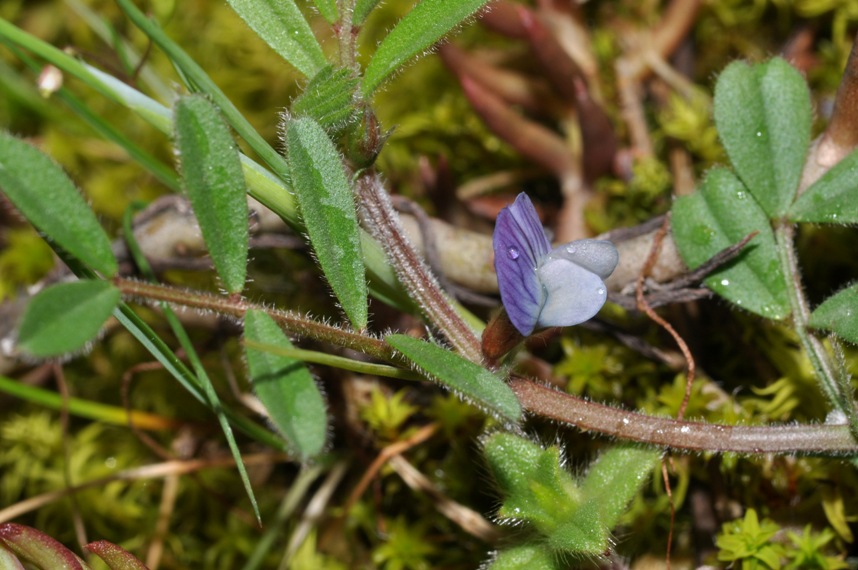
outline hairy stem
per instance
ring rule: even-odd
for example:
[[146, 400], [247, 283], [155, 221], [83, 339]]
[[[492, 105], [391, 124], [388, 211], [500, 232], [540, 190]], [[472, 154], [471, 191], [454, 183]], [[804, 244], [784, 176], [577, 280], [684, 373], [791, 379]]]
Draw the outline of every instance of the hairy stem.
[[525, 408], [530, 412], [584, 429], [624, 440], [681, 450], [695, 451], [751, 453], [833, 453], [856, 454], [858, 445], [846, 425], [735, 426], [676, 420], [671, 418], [650, 416], [589, 401], [543, 386], [522, 378], [513, 378], [509, 384]]
[[354, 0], [337, 0], [337, 6], [340, 19], [335, 28], [336, 33], [339, 45], [340, 64], [344, 67], [358, 70], [355, 58], [355, 45], [357, 36], [356, 31], [353, 26]]
[[806, 298], [804, 297], [799, 267], [794, 247], [795, 226], [783, 220], [777, 224], [775, 230], [778, 251], [782, 267], [785, 273], [787, 292], [790, 303], [794, 328], [814, 371], [822, 391], [834, 407], [844, 413], [848, 419], [851, 431], [858, 439], [858, 418], [853, 400], [850, 394], [840, 389], [841, 384], [838, 379], [838, 368], [820, 340], [809, 331], [808, 326], [810, 312]]
[[482, 359], [479, 340], [473, 331], [453, 307], [408, 238], [402, 226], [379, 177], [376, 173], [371, 172], [361, 175], [356, 182], [356, 188], [365, 222], [369, 230], [378, 241], [383, 244], [400, 281], [423, 312], [431, 324], [438, 328], [457, 351], [472, 362], [481, 363]]
[[303, 338], [309, 338], [356, 350], [375, 358], [396, 362], [392, 349], [379, 339], [313, 320], [293, 312], [279, 310], [255, 304], [234, 296], [226, 297], [157, 284], [152, 284], [119, 277], [112, 280], [124, 296], [139, 298], [148, 301], [162, 301], [169, 304], [192, 308], [241, 319], [248, 310], [255, 309], [265, 312], [287, 332]]

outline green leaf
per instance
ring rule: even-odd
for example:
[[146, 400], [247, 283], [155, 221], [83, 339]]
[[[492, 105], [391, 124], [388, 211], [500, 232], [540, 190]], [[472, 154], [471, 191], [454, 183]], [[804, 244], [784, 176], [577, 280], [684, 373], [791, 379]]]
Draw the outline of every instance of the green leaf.
[[180, 163], [184, 186], [190, 200], [215, 267], [227, 290], [232, 293], [241, 291], [245, 284], [248, 247], [248, 211], [245, 182], [238, 150], [230, 131], [217, 109], [204, 96], [192, 95], [180, 98], [175, 107], [176, 144], [180, 155]]
[[787, 212], [794, 198], [800, 179], [809, 145], [812, 115], [808, 88], [800, 73], [781, 58], [774, 58], [768, 62], [751, 66], [743, 62], [733, 62], [721, 74], [716, 85], [714, 99], [714, 115], [720, 138], [737, 173], [770, 218], [779, 218]]
[[351, 70], [328, 66], [315, 75], [303, 91], [293, 102], [290, 109], [292, 117], [308, 117], [313, 119], [332, 135], [354, 121], [358, 116], [354, 101], [359, 81]]
[[385, 341], [411, 361], [423, 372], [474, 403], [508, 421], [519, 422], [522, 414], [521, 406], [515, 394], [502, 379], [479, 365], [469, 361], [456, 354], [437, 345], [404, 335], [394, 334], [385, 337]]
[[305, 18], [293, 0], [227, 0], [230, 5], [248, 25], [255, 32], [275, 51], [304, 75], [311, 78], [328, 63], [323, 51]]
[[378, 4], [380, 0], [356, 0], [352, 19], [352, 24], [355, 26], [361, 26], [372, 11], [373, 11]]
[[597, 554], [609, 544], [596, 545], [587, 529], [599, 528], [604, 530], [606, 540], [608, 533], [616, 527], [629, 504], [649, 477], [661, 458], [662, 451], [626, 445], [619, 445], [603, 452], [591, 465], [584, 479], [581, 483], [582, 507], [549, 538], [549, 544], [558, 549], [580, 552], [586, 552], [585, 546], [592, 545], [598, 546], [592, 553]]
[[310, 118], [299, 118], [287, 121], [286, 142], [291, 176], [307, 232], [323, 272], [353, 326], [359, 330], [365, 329], [368, 321], [367, 290], [356, 211], [351, 189], [339, 153], [321, 126]]
[[489, 436], [483, 441], [484, 453], [496, 481], [504, 496], [504, 500], [497, 517], [514, 522], [527, 521], [535, 525], [541, 533], [550, 536], [562, 522], [569, 519], [581, 503], [582, 497], [572, 476], [562, 468], [559, 448], [555, 446], [546, 449], [528, 440], [514, 434], [498, 432]]
[[813, 328], [831, 331], [847, 341], [858, 344], [858, 283], [842, 290], [828, 298], [817, 308], [812, 313], [808, 324]]
[[480, 9], [488, 0], [421, 0], [393, 29], [382, 41], [366, 68], [362, 88], [364, 95], [368, 97], [379, 87], [381, 83], [413, 57], [426, 51], [446, 34]]
[[110, 240], [92, 211], [63, 170], [47, 156], [28, 144], [0, 130], [0, 189], [30, 222], [58, 246], [106, 277], [111, 277], [117, 273], [117, 262], [112, 252]]
[[822, 223], [851, 224], [858, 223], [858, 201], [855, 197], [858, 192], [858, 151], [853, 151], [802, 193], [791, 207], [789, 214], [790, 219], [794, 221]]
[[338, 21], [339, 17], [337, 5], [337, 0], [312, 0], [319, 12], [326, 20], [329, 24], [334, 24]]
[[499, 551], [487, 567], [487, 570], [558, 570], [559, 567], [556, 562], [553, 554], [547, 547], [540, 545], [528, 545], [509, 548]]
[[723, 168], [716, 168], [709, 172], [699, 190], [692, 195], [679, 198], [673, 205], [672, 224], [673, 235], [682, 258], [691, 268], [696, 268], [721, 250], [740, 241], [753, 231], [760, 232], [747, 245], [737, 258], [713, 273], [705, 280], [705, 284], [716, 293], [743, 308], [771, 319], [782, 319], [789, 314], [790, 308], [786, 290], [786, 282], [776, 249], [775, 239], [766, 215], [741, 182], [735, 175]]
[[54, 285], [38, 293], [29, 303], [24, 313], [19, 330], [19, 346], [24, 352], [37, 357], [49, 357], [58, 356], [79, 351], [90, 341], [95, 338], [120, 301], [120, 291], [109, 282], [98, 280], [87, 280]]
[[[273, 423], [290, 444], [296, 454], [303, 460], [319, 454], [322, 450], [326, 439], [327, 421], [325, 402], [310, 373], [302, 361], [264, 351], [247, 348], [246, 353], [249, 374], [257, 396], [268, 412]], [[264, 311], [252, 310], [245, 315], [245, 339], [259, 343], [263, 343], [289, 349], [293, 346], [275, 322]]]

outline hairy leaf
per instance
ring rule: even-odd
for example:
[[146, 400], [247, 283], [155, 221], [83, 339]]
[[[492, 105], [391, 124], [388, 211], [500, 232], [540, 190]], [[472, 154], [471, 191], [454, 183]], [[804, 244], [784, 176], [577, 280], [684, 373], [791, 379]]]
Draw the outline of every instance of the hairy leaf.
[[[604, 529], [605, 535], [616, 527], [629, 504], [647, 480], [660, 459], [662, 451], [627, 445], [618, 445], [603, 452], [591, 465], [581, 484], [582, 504], [570, 520], [561, 525], [553, 535], [549, 537], [549, 542], [554, 548], [582, 552], [584, 545], [592, 544], [585, 534], [582, 543], [582, 529], [595, 528]], [[608, 547], [607, 541], [600, 548]], [[592, 554], [598, 554], [600, 550], [596, 549]]]
[[475, 13], [485, 4], [487, 0], [421, 0], [393, 29], [382, 41], [366, 68], [362, 89], [365, 96], [369, 96], [380, 86], [382, 82], [399, 69], [409, 60], [428, 49], [456, 26]]
[[[327, 431], [327, 420], [325, 402], [310, 373], [302, 361], [265, 351], [246, 348], [246, 356], [250, 378], [257, 396], [268, 412], [273, 423], [287, 440], [294, 451], [303, 461], [318, 454], [323, 450]], [[245, 315], [245, 339], [289, 349], [294, 347], [278, 326], [265, 312], [252, 310]]]
[[720, 137], [736, 171], [769, 218], [781, 217], [787, 212], [797, 190], [810, 141], [811, 107], [808, 88], [800, 73], [781, 58], [775, 58], [765, 63], [751, 65], [741, 62], [733, 62], [721, 74], [716, 85], [714, 100], [714, 116]]
[[112, 251], [110, 241], [93, 212], [63, 170], [47, 156], [33, 147], [5, 132], [0, 131], [0, 189], [30, 222], [58, 246], [106, 277], [112, 277], [117, 271], [117, 263]]
[[368, 320], [367, 289], [355, 206], [350, 186], [339, 153], [321, 126], [311, 118], [300, 118], [287, 121], [286, 138], [289, 165], [294, 188], [307, 232], [323, 272], [353, 326], [359, 330], [365, 329]]
[[568, 519], [580, 505], [581, 495], [572, 476], [562, 468], [559, 448], [555, 446], [544, 449], [535, 443], [514, 434], [498, 432], [487, 437], [483, 442], [484, 452], [495, 479], [504, 497], [498, 516], [509, 521], [526, 521], [532, 523], [542, 534], [550, 536], [564, 520]]
[[745, 309], [771, 319], [782, 319], [790, 313], [784, 274], [777, 254], [774, 236], [765, 213], [736, 176], [721, 167], [709, 172], [699, 190], [692, 195], [679, 198], [673, 205], [672, 230], [679, 252], [690, 267], [695, 268], [723, 249], [740, 241], [753, 231], [760, 232], [745, 247], [739, 257], [714, 272], [705, 280], [705, 284], [716, 293]]
[[858, 201], [855, 196], [858, 192], [858, 151], [854, 151], [829, 170], [818, 180], [801, 194], [790, 209], [789, 216], [792, 221], [821, 223], [850, 224], [858, 223]]
[[120, 291], [109, 282], [92, 280], [57, 284], [43, 290], [31, 299], [24, 313], [19, 330], [19, 346], [24, 352], [37, 357], [52, 357], [80, 351], [87, 343], [95, 338], [120, 301]]
[[84, 548], [97, 556], [104, 561], [110, 570], [148, 570], [142, 562], [127, 551], [116, 545], [107, 541], [102, 540], [87, 544]]
[[230, 5], [248, 25], [252, 29], [275, 51], [304, 75], [311, 78], [327, 64], [323, 51], [305, 18], [293, 0], [227, 0]]
[[484, 368], [456, 354], [437, 345], [404, 335], [394, 334], [385, 337], [386, 342], [402, 354], [428, 376], [468, 399], [473, 403], [495, 414], [508, 421], [516, 422], [520, 421], [522, 412], [520, 403], [514, 393], [502, 379]]
[[372, 11], [373, 11], [378, 4], [380, 0], [356, 0], [354, 9], [352, 22], [354, 26], [361, 26]]
[[357, 113], [354, 103], [354, 99], [359, 81], [350, 70], [328, 66], [315, 75], [303, 91], [293, 102], [290, 109], [292, 117], [310, 117], [322, 126], [327, 132], [332, 134], [346, 126], [357, 118]]
[[556, 562], [556, 558], [552, 552], [546, 546], [538, 544], [519, 546], [504, 549], [498, 552], [487, 567], [487, 570], [558, 570], [559, 567]]
[[2, 523], [0, 527], [0, 543], [21, 559], [40, 569], [63, 570], [82, 570], [86, 568], [80, 559], [54, 538], [33, 528], [13, 523]]
[[811, 327], [830, 331], [851, 343], [858, 344], [858, 283], [842, 290], [828, 298], [812, 312], [809, 322]]
[[228, 127], [213, 104], [200, 94], [180, 98], [175, 107], [176, 142], [179, 152], [183, 184], [192, 205], [214, 265], [228, 292], [240, 292], [245, 284], [248, 247], [248, 211], [245, 182], [238, 150]]
[[337, 4], [337, 0], [312, 0], [315, 6], [328, 23], [335, 24], [339, 18]]

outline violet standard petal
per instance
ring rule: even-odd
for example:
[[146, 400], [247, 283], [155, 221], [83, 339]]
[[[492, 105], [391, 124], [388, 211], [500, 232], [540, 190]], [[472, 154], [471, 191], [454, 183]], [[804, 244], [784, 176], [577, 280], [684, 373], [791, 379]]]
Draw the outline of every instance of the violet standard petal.
[[551, 249], [533, 205], [528, 196], [521, 192], [512, 205], [501, 210], [497, 218], [493, 239], [495, 265], [502, 302], [512, 323], [524, 336], [528, 336], [535, 327], [546, 295], [537, 275], [537, 269]]

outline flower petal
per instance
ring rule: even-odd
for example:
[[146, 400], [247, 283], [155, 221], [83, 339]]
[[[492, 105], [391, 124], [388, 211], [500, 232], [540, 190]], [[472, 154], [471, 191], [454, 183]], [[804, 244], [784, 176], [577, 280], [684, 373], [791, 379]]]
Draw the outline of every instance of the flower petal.
[[599, 275], [571, 261], [561, 258], [548, 258], [538, 271], [540, 282], [545, 287], [546, 298], [537, 321], [539, 326], [572, 326], [588, 320], [595, 316], [604, 304], [607, 298], [606, 286]]
[[533, 205], [528, 196], [521, 192], [512, 205], [502, 210], [498, 216], [493, 237], [495, 264], [502, 301], [512, 323], [524, 336], [530, 335], [536, 325], [544, 299], [544, 292], [537, 275], [537, 269], [551, 249]]
[[605, 240], [585, 239], [571, 242], [554, 248], [549, 254], [549, 258], [559, 258], [572, 262], [585, 269], [594, 273], [603, 279], [607, 279], [617, 266], [619, 259], [618, 251], [612, 242]]

